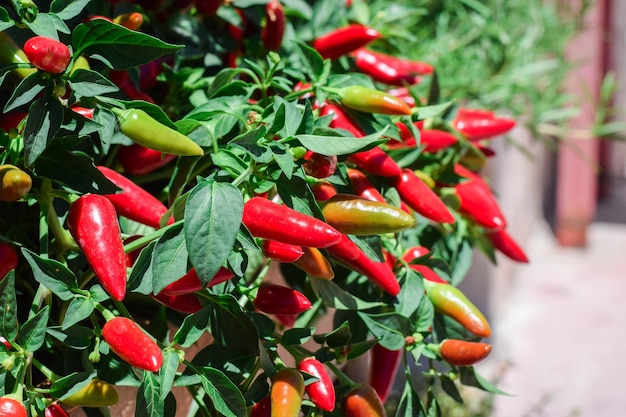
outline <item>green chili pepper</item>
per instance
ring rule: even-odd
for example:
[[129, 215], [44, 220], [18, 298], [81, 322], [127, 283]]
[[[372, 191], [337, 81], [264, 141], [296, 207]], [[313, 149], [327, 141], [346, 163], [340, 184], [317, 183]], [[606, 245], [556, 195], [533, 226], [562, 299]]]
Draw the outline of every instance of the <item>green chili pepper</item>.
[[105, 407], [113, 405], [119, 401], [117, 393], [114, 386], [98, 379], [92, 379], [85, 387], [65, 398], [61, 398], [60, 401], [64, 404], [72, 406], [87, 407]]
[[395, 115], [412, 115], [411, 108], [402, 100], [385, 92], [361, 86], [355, 85], [339, 89], [339, 96], [342, 104], [347, 107], [361, 112], [386, 114]]
[[120, 124], [120, 128], [123, 133], [135, 142], [148, 148], [170, 154], [188, 156], [202, 156], [204, 152], [201, 147], [192, 140], [179, 132], [162, 124], [140, 109], [129, 109], [127, 110], [114, 110], [118, 118]]
[[[6, 32], [0, 32], [0, 64], [29, 64], [30, 62], [23, 50], [12, 40]], [[11, 72], [19, 78], [25, 78], [38, 71], [36, 68], [14, 68]]]

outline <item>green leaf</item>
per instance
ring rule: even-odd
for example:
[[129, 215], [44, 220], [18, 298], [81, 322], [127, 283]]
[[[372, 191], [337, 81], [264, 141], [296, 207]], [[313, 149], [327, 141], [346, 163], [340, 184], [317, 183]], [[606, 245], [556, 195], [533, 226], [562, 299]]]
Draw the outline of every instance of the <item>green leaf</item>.
[[239, 147], [249, 153], [252, 158], [258, 163], [266, 163], [270, 161], [272, 157], [272, 154], [267, 146], [258, 143], [259, 139], [263, 137], [267, 133], [267, 129], [263, 125], [258, 128], [253, 130], [247, 131], [233, 139], [229, 144]]
[[343, 323], [332, 331], [325, 334], [314, 335], [313, 338], [316, 343], [321, 344], [326, 343], [330, 347], [338, 347], [348, 345], [352, 337], [348, 320], [343, 322]]
[[95, 71], [79, 68], [73, 72], [68, 81], [71, 89], [77, 100], [79, 100], [84, 97], [93, 97], [119, 91], [119, 88], [107, 78]]
[[210, 180], [200, 183], [192, 190], [187, 201], [185, 208], [184, 237], [190, 260], [203, 284], [208, 283], [226, 260], [232, 248], [241, 224], [243, 209], [243, 199], [239, 190], [230, 183], [223, 183]]
[[440, 380], [441, 386], [444, 392], [456, 402], [459, 404], [463, 404], [463, 400], [455, 383], [452, 379], [445, 375], [441, 375]]
[[409, 318], [419, 307], [421, 302], [421, 301], [424, 296], [423, 278], [415, 271], [409, 268], [405, 269], [403, 285], [400, 292], [398, 295], [398, 305], [395, 309], [397, 313]]
[[164, 401], [168, 394], [171, 390], [176, 374], [179, 363], [179, 357], [178, 353], [170, 349], [165, 349], [163, 352], [163, 365], [161, 368], [159, 375], [159, 383], [161, 390], [160, 401]]
[[[0, 7], [0, 31], [4, 31], [15, 25], [15, 23], [10, 17], [8, 13], [4, 7]], [[1, 86], [1, 81], [0, 84]]]
[[22, 325], [18, 334], [17, 339], [20, 346], [29, 352], [35, 352], [43, 345], [45, 338], [48, 322], [50, 307], [46, 305], [27, 321]]
[[359, 138], [349, 137], [334, 137], [314, 135], [299, 135], [295, 136], [305, 148], [314, 152], [324, 155], [330, 156], [337, 155], [347, 155], [371, 149], [380, 144], [384, 143], [388, 140], [381, 137], [387, 129], [384, 129], [376, 133]]
[[321, 297], [326, 306], [340, 310], [362, 310], [380, 306], [381, 302], [370, 302], [362, 300], [347, 292], [331, 281], [319, 279], [313, 279], [311, 282], [311, 286], [316, 293]]
[[9, 340], [14, 340], [18, 332], [19, 327], [17, 315], [17, 302], [15, 288], [15, 271], [11, 270], [0, 282], [0, 333]]
[[289, 137], [297, 134], [298, 129], [302, 122], [303, 114], [297, 106], [295, 102], [289, 102], [278, 96], [275, 99], [274, 109], [278, 109], [280, 107], [284, 107], [284, 113], [285, 121], [283, 126], [278, 133], [278, 136], [282, 138]]
[[310, 327], [308, 328], [292, 328], [285, 331], [281, 337], [280, 341], [282, 345], [300, 345], [306, 343], [310, 339], [314, 332], [316, 328]]
[[8, 113], [10, 111], [23, 105], [31, 103], [46, 87], [50, 85], [48, 80], [44, 79], [44, 76], [42, 72], [35, 72], [22, 80], [4, 106], [4, 113]]
[[182, 324], [178, 329], [174, 336], [173, 341], [177, 344], [184, 348], [187, 348], [194, 344], [207, 330], [209, 323], [210, 314], [212, 307], [208, 305], [199, 311], [191, 315], [186, 316]]
[[161, 388], [156, 376], [152, 373], [145, 373], [144, 378], [138, 390], [135, 411], [135, 416], [140, 417], [160, 417], [164, 416], [164, 403], [161, 397]]
[[213, 309], [210, 320], [210, 327], [211, 333], [217, 342], [233, 350], [243, 353], [258, 354], [258, 340], [259, 338], [256, 326], [249, 317], [242, 309], [235, 298], [229, 294], [211, 296], [208, 299], [213, 307]]
[[47, 329], [48, 334], [62, 343], [67, 347], [72, 349], [81, 350], [81, 351], [87, 349], [91, 345], [91, 341], [94, 335], [94, 331], [92, 328], [81, 326], [73, 326], [64, 330], [59, 326], [54, 326]]
[[222, 372], [216, 369], [206, 367], [201, 369], [201, 379], [202, 385], [206, 393], [212, 401], [213, 406], [217, 412], [226, 417], [239, 417], [247, 415], [246, 405], [242, 394], [238, 387]]
[[88, 4], [89, 4], [90, 0], [54, 0], [50, 7], [50, 12], [54, 13], [63, 20], [69, 20], [79, 15]]
[[319, 53], [312, 47], [300, 41], [293, 41], [296, 47], [296, 51], [301, 58], [305, 65], [304, 67], [307, 71], [310, 78], [315, 81], [320, 81], [322, 77], [326, 72], [325, 67], [325, 62]]
[[402, 348], [405, 343], [405, 335], [411, 333], [411, 326], [408, 318], [394, 312], [377, 314], [370, 314], [359, 311], [358, 315], [364, 322], [372, 334], [377, 338], [380, 345], [390, 350], [397, 350]]
[[93, 311], [95, 307], [93, 300], [87, 297], [83, 296], [76, 296], [70, 303], [65, 314], [62, 325], [62, 330], [65, 330], [90, 316]]
[[511, 395], [499, 389], [494, 385], [490, 382], [477, 373], [474, 367], [459, 367], [460, 375], [460, 380], [462, 384], [475, 387], [491, 393], [504, 395], [511, 396]]
[[315, 197], [311, 189], [307, 183], [302, 168], [293, 174], [292, 178], [288, 179], [280, 177], [276, 184], [277, 190], [281, 198], [286, 205], [299, 212], [318, 218], [323, 218], [321, 210], [317, 204]]
[[160, 293], [166, 286], [180, 278], [188, 272], [188, 254], [183, 231], [183, 225], [181, 224], [167, 230], [158, 240], [152, 254], [152, 266], [151, 270], [153, 291], [156, 294]]
[[53, 381], [50, 390], [50, 395], [54, 398], [62, 400], [77, 392], [88, 384], [93, 379], [96, 377], [96, 369], [91, 371], [75, 372], [57, 379]]
[[128, 101], [122, 100], [118, 100], [119, 103], [123, 105], [128, 109], [139, 109], [144, 111], [150, 116], [162, 124], [173, 129], [177, 129], [177, 127], [167, 115], [163, 109], [159, 106], [155, 104], [146, 101], [140, 100], [134, 100]]
[[435, 117], [443, 115], [454, 103], [454, 101], [449, 101], [444, 103], [427, 106], [419, 107], [418, 112], [418, 120], [423, 120], [431, 117]]
[[21, 252], [29, 264], [32, 270], [35, 280], [47, 288], [63, 301], [67, 301], [74, 297], [74, 291], [78, 290], [78, 286], [76, 277], [66, 266], [55, 260], [43, 258], [23, 247]]
[[46, 149], [59, 130], [63, 122], [63, 116], [64, 110], [62, 105], [57, 98], [51, 96], [44, 101], [38, 100], [31, 106], [24, 131], [24, 154], [27, 167], [32, 166], [37, 159]]
[[58, 41], [59, 39], [56, 22], [52, 15], [45, 13], [37, 13], [37, 14], [33, 22], [26, 20], [24, 22], [32, 32], [34, 32], [36, 35], [43, 36], [54, 39]]
[[268, 145], [271, 151], [272, 151], [273, 157], [279, 167], [287, 179], [291, 179], [294, 169], [296, 166], [293, 155], [283, 144], [277, 142], [273, 142]]
[[426, 412], [417, 392], [412, 388], [410, 380], [406, 380], [401, 397], [394, 416], [397, 417], [426, 417]]
[[417, 332], [423, 332], [430, 331], [433, 325], [434, 319], [435, 314], [433, 305], [427, 297], [422, 297], [419, 307], [416, 313], [417, 318], [414, 324]]
[[153, 241], [141, 251], [139, 256], [136, 260], [129, 276], [127, 287], [129, 292], [134, 292], [146, 295], [154, 293], [152, 285], [153, 278], [152, 277], [152, 271], [151, 267], [152, 263], [152, 255], [157, 242]]

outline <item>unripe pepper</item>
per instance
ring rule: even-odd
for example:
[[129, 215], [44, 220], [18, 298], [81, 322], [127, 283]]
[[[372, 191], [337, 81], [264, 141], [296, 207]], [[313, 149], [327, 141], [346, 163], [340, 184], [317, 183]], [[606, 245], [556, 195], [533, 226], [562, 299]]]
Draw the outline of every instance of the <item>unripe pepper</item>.
[[[1, 31], [0, 34], [0, 64], [29, 64], [30, 62], [23, 50], [13, 41], [5, 31]], [[19, 78], [23, 79], [36, 72], [36, 68], [14, 68], [11, 72]]]
[[82, 196], [71, 205], [68, 213], [67, 220], [69, 230], [84, 254], [99, 281], [107, 293], [116, 300], [120, 301], [124, 298], [126, 291], [126, 260], [120, 228], [118, 223], [117, 214], [113, 205], [106, 197], [94, 194], [87, 194]]
[[261, 41], [266, 50], [271, 51], [277, 51], [281, 46], [285, 30], [286, 20], [284, 10], [282, 4], [276, 0], [271, 0], [266, 4], [265, 13], [265, 25], [261, 32]]
[[[194, 268], [192, 268], [181, 278], [165, 287], [160, 294], [172, 296], [190, 294], [202, 290], [204, 287]], [[224, 267], [221, 267], [209, 282], [206, 287], [209, 288], [231, 279], [235, 276], [231, 271]]]
[[304, 271], [308, 276], [326, 280], [330, 280], [334, 278], [334, 272], [330, 263], [318, 248], [303, 247], [303, 255], [297, 260], [293, 262], [293, 264]]
[[380, 192], [376, 189], [365, 175], [360, 171], [356, 169], [350, 168], [347, 171], [350, 182], [355, 194], [365, 199], [372, 201], [377, 201], [382, 203], [386, 203], [386, 201]]
[[491, 329], [488, 322], [480, 310], [455, 286], [445, 283], [438, 283], [425, 279], [424, 284], [426, 292], [436, 311], [441, 314], [446, 315], [454, 319], [469, 331], [478, 336], [485, 338], [491, 336]]
[[13, 165], [7, 164], [4, 165], [0, 165], [0, 201], [13, 202], [21, 199], [30, 191], [32, 184], [32, 179], [28, 173]]
[[192, 314], [200, 311], [203, 307], [203, 305], [199, 298], [193, 294], [167, 295], [162, 292], [157, 295], [150, 295], [154, 300], [175, 311], [186, 314]]
[[339, 194], [332, 197], [323, 204], [322, 208], [322, 212], [327, 222], [342, 233], [358, 235], [371, 235], [389, 233], [395, 233], [414, 226], [415, 222], [414, 217], [394, 206], [376, 201], [367, 200], [357, 196], [348, 194]]
[[454, 223], [455, 219], [441, 199], [437, 195], [434, 191], [429, 188], [413, 171], [407, 168], [402, 171], [401, 175], [394, 178], [393, 184], [402, 199], [409, 207], [425, 217], [436, 222], [443, 223]]
[[341, 407], [345, 417], [386, 417], [387, 415], [384, 407], [373, 387], [369, 385], [362, 385], [351, 391], [342, 401]]
[[148, 174], [166, 165], [177, 157], [176, 155], [163, 153], [138, 144], [134, 144], [129, 146], [120, 146], [117, 155], [119, 161], [127, 174], [135, 176], [139, 176]]
[[390, 85], [401, 86], [407, 84], [411, 85], [419, 83], [422, 79], [416, 73], [402, 69], [394, 65], [394, 61], [388, 58], [398, 59], [390, 56], [374, 52], [365, 48], [360, 48], [353, 53], [355, 60], [355, 65], [360, 72], [370, 76], [374, 81]]
[[497, 231], [488, 231], [486, 234], [487, 238], [491, 241], [495, 248], [512, 260], [522, 263], [528, 263], [529, 259], [523, 250], [513, 238], [505, 229], [502, 229]]
[[275, 373], [272, 378], [272, 382], [270, 394], [271, 402], [271, 417], [296, 417], [299, 415], [304, 393], [304, 379], [302, 375], [298, 370], [291, 368], [283, 368]]
[[27, 40], [24, 46], [24, 52], [29, 61], [38, 69], [54, 74], [59, 74], [64, 72], [68, 67], [71, 57], [69, 49], [66, 45], [52, 38], [41, 36], [36, 36]]
[[394, 115], [412, 115], [411, 108], [402, 100], [385, 92], [357, 85], [341, 88], [338, 93], [340, 98], [341, 104], [351, 109], [368, 113], [374, 113]]
[[454, 169], [456, 174], [468, 179], [466, 181], [458, 183], [455, 187], [455, 191], [460, 201], [460, 211], [471, 217], [476, 223], [489, 229], [500, 230], [506, 227], [507, 223], [506, 219], [500, 208], [499, 204], [488, 186], [481, 177], [468, 170], [461, 165], [457, 164]]
[[4, 396], [0, 397], [0, 417], [27, 417], [27, 411], [23, 403], [15, 398], [9, 395]]
[[323, 58], [328, 59], [335, 59], [340, 57], [368, 44], [374, 40], [380, 38], [381, 34], [375, 29], [360, 25], [354, 24], [341, 28], [337, 29], [318, 37], [313, 41], [312, 45]]
[[294, 289], [287, 287], [271, 284], [264, 284], [259, 287], [257, 294], [253, 302], [254, 306], [259, 310], [268, 314], [298, 314], [309, 309], [312, 305], [305, 295]]
[[9, 244], [5, 242], [0, 242], [0, 281], [12, 270], [16, 268], [18, 264], [18, 257], [17, 253], [13, 247]]
[[201, 156], [205, 153], [200, 146], [188, 137], [173, 129], [160, 123], [142, 110], [136, 109], [121, 110], [117, 109], [116, 114], [118, 118], [121, 131], [132, 140], [137, 143], [154, 150], [169, 154], [189, 156]]
[[105, 195], [113, 204], [118, 214], [122, 216], [143, 224], [156, 228], [160, 228], [160, 221], [167, 211], [167, 207], [152, 195], [129, 179], [115, 171], [104, 166], [97, 166], [97, 168], [103, 175], [117, 186], [122, 189], [122, 193], [110, 194]]
[[332, 380], [328, 372], [323, 363], [313, 357], [308, 357], [299, 362], [298, 369], [303, 372], [307, 373], [319, 378], [319, 381], [314, 382], [305, 386], [305, 391], [312, 402], [322, 410], [330, 412], [334, 410], [335, 406], [335, 391]]
[[89, 383], [78, 391], [59, 401], [65, 405], [81, 407], [106, 407], [114, 405], [119, 402], [119, 398], [114, 386], [108, 383], [98, 379], [92, 379]]
[[438, 354], [452, 366], [472, 366], [486, 358], [491, 353], [491, 345], [486, 343], [465, 341], [463, 340], [445, 339], [439, 345]]
[[126, 317], [116, 317], [107, 321], [103, 327], [102, 334], [104, 339], [110, 347], [112, 351], [118, 355], [122, 360], [132, 366], [152, 372], [158, 371], [161, 367], [163, 359], [162, 351], [149, 335], [142, 330], [137, 323]]
[[393, 350], [388, 349], [379, 344], [375, 344], [371, 350], [370, 377], [369, 382], [379, 396], [381, 402], [385, 403], [391, 391], [397, 371], [402, 360], [403, 349]]
[[44, 413], [44, 417], [69, 417], [65, 410], [58, 404], [51, 404], [45, 409]]
[[261, 197], [253, 197], [244, 204], [242, 221], [253, 236], [261, 238], [274, 240], [295, 245], [322, 248], [337, 243], [341, 240], [341, 233], [325, 222], [297, 211], [285, 205], [279, 204]]

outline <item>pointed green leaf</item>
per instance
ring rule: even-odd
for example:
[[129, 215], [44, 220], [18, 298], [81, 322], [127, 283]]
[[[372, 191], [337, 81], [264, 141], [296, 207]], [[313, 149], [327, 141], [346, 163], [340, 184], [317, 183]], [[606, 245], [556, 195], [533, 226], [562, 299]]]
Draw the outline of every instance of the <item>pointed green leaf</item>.
[[19, 327], [17, 315], [17, 302], [15, 288], [15, 271], [11, 270], [0, 282], [0, 332], [7, 340], [14, 340], [18, 332]]
[[161, 388], [155, 374], [151, 373], [145, 373], [144, 378], [138, 390], [135, 411], [135, 417], [164, 417], [164, 403], [161, 397]]
[[51, 291], [63, 301], [68, 301], [74, 296], [74, 292], [78, 289], [77, 281], [75, 276], [66, 266], [55, 260], [43, 258], [25, 248], [22, 248], [22, 254], [30, 265], [35, 279]]
[[151, 270], [153, 291], [156, 294], [160, 293], [166, 286], [180, 278], [188, 272], [188, 254], [183, 231], [183, 224], [171, 228], [167, 230], [158, 240], [152, 254], [152, 266]]
[[48, 322], [50, 308], [47, 304], [31, 318], [21, 326], [17, 339], [20, 346], [30, 352], [35, 352], [43, 345], [46, 333]]
[[219, 370], [211, 368], [202, 368], [201, 375], [201, 380], [204, 390], [211, 400], [216, 411], [220, 414], [226, 417], [239, 417], [247, 415], [245, 401], [238, 387]]

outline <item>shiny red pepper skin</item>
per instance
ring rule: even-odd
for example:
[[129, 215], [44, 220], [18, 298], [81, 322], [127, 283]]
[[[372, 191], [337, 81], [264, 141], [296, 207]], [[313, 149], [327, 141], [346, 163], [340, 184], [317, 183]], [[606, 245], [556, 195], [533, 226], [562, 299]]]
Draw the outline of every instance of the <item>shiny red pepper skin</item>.
[[371, 352], [370, 375], [370, 384], [377, 393], [382, 403], [385, 403], [391, 391], [397, 371], [402, 360], [403, 349], [395, 350], [390, 350], [377, 343], [372, 347]]
[[415, 107], [416, 103], [415, 99], [407, 87], [400, 87], [387, 90], [387, 93], [392, 95], [402, 100], [411, 107]]
[[264, 284], [259, 287], [256, 297], [253, 302], [254, 306], [259, 310], [265, 313], [272, 314], [298, 314], [311, 308], [311, 302], [307, 299], [305, 295], [294, 289], [287, 287], [271, 284]]
[[444, 339], [439, 346], [439, 355], [451, 365], [454, 366], [471, 366], [476, 364], [486, 358], [491, 353], [491, 345], [486, 343], [465, 341], [464, 340]]
[[264, 240], [262, 246], [263, 253], [268, 258], [279, 262], [290, 263], [297, 261], [304, 254], [302, 246], [288, 244], [272, 240]]
[[296, 211], [285, 205], [279, 204], [261, 197], [253, 197], [244, 204], [242, 221], [253, 236], [260, 238], [274, 240], [295, 245], [322, 248], [337, 243], [341, 240], [341, 233], [323, 221]]
[[359, 253], [357, 257], [353, 259], [344, 258], [335, 253], [334, 252], [333, 257], [346, 266], [366, 277], [376, 285], [388, 293], [393, 296], [397, 296], [401, 289], [394, 272], [386, 262], [377, 262], [368, 257], [359, 247]]
[[450, 284], [442, 278], [433, 270], [429, 267], [425, 265], [419, 264], [411, 264], [410, 267], [411, 268], [418, 272], [423, 276], [425, 280], [432, 282], [446, 284]]
[[338, 94], [340, 98], [341, 104], [350, 109], [367, 113], [374, 113], [394, 115], [412, 115], [411, 108], [402, 100], [385, 92], [378, 90], [365, 87], [358, 85], [353, 85], [341, 89]]
[[419, 258], [428, 254], [430, 251], [429, 249], [423, 246], [414, 246], [409, 248], [403, 253], [402, 258], [405, 262], [409, 263], [415, 259]]
[[477, 141], [492, 138], [503, 134], [509, 131], [515, 126], [516, 122], [511, 119], [498, 117], [490, 111], [474, 109], [459, 109], [457, 116], [452, 123], [454, 128], [470, 141]]
[[[383, 63], [402, 72], [402, 73], [414, 75], [426, 75], [434, 73], [434, 67], [428, 63], [406, 59], [400, 58], [390, 55], [377, 52], [365, 48], [361, 48], [354, 53], [355, 58], [358, 60], [360, 54], [364, 57], [368, 58], [370, 62], [378, 62]], [[400, 85], [405, 85], [401, 83]]]
[[0, 337], [0, 343], [4, 344], [7, 350], [10, 350], [12, 346], [11, 344], [5, 337], [1, 336]]
[[410, 169], [404, 169], [401, 175], [394, 178], [393, 184], [402, 199], [409, 207], [428, 219], [441, 223], [454, 223], [455, 219], [446, 206], [436, 193], [432, 190]]
[[5, 242], [0, 242], [0, 281], [12, 270], [16, 269], [18, 262], [18, 257], [17, 253], [13, 247], [9, 244]]
[[[420, 146], [424, 146], [424, 152], [429, 153], [433, 153], [443, 149], [449, 148], [458, 142], [456, 137], [451, 133], [445, 131], [434, 129], [420, 129]], [[391, 141], [386, 144], [390, 149], [408, 147], [417, 147], [417, 140], [403, 123], [397, 121], [396, 125], [400, 131], [402, 142]], [[415, 125], [419, 128], [420, 122], [416, 122]]]
[[[192, 268], [189, 272], [176, 281], [166, 286], [159, 294], [162, 294], [172, 296], [190, 294], [202, 290], [204, 287], [194, 268]], [[205, 287], [209, 288], [234, 278], [234, 274], [226, 268], [221, 267]]]
[[92, 108], [87, 108], [78, 106], [74, 106], [70, 108], [72, 109], [71, 110], [89, 119], [93, 119], [94, 109]]
[[45, 409], [44, 416], [47, 417], [69, 417], [67, 413], [65, 411], [60, 405], [56, 404], [51, 404]]
[[335, 188], [332, 184], [324, 182], [317, 182], [317, 183], [310, 185], [316, 200], [319, 201], [325, 201], [338, 193]]
[[117, 156], [125, 172], [130, 175], [139, 176], [148, 174], [166, 165], [178, 157], [176, 155], [168, 154], [153, 150], [138, 144], [134, 144], [129, 146], [121, 146], [118, 150]]
[[192, 314], [200, 311], [203, 307], [202, 303], [198, 297], [193, 294], [167, 295], [162, 292], [157, 295], [151, 295], [152, 298], [174, 311], [186, 314]]
[[253, 405], [250, 411], [249, 417], [271, 417], [271, 397], [268, 395]]
[[68, 67], [71, 57], [69, 49], [66, 45], [54, 39], [42, 36], [36, 36], [27, 40], [24, 45], [24, 52], [31, 63], [40, 70], [55, 74], [63, 73]]
[[361, 385], [361, 386], [350, 392], [342, 401], [341, 407], [345, 417], [387, 417], [385, 409], [376, 392], [372, 386], [368, 385]]
[[126, 292], [126, 258], [116, 212], [112, 203], [104, 196], [92, 194], [87, 194], [82, 196], [71, 205], [67, 218], [68, 228], [78, 245], [83, 251], [87, 260], [103, 288], [114, 300], [122, 301]]
[[340, 242], [325, 249], [333, 256], [338, 259], [355, 260], [360, 256], [361, 250], [348, 236], [344, 234]]
[[162, 216], [167, 212], [167, 207], [152, 195], [124, 176], [104, 166], [97, 166], [97, 169], [108, 179], [123, 190], [121, 193], [104, 195], [113, 203], [118, 214], [122, 216], [146, 225], [159, 229]]
[[302, 375], [298, 370], [291, 368], [285, 368], [276, 372], [273, 376], [270, 394], [271, 402], [271, 417], [296, 417], [299, 415], [304, 392], [304, 379]]
[[487, 232], [486, 236], [492, 243], [496, 249], [512, 260], [522, 263], [528, 263], [529, 259], [523, 250], [507, 231], [504, 229], [497, 231], [491, 231]]
[[357, 195], [363, 198], [371, 201], [375, 201], [379, 202], [386, 203], [386, 201], [380, 192], [374, 187], [365, 174], [356, 169], [350, 168], [347, 171], [348, 176], [354, 192]]
[[117, 354], [122, 360], [132, 366], [152, 372], [157, 372], [161, 367], [163, 359], [162, 351], [152, 338], [141, 329], [138, 324], [126, 317], [115, 317], [104, 324], [102, 331], [103, 337], [113, 352]]
[[0, 399], [0, 417], [27, 417], [27, 411], [23, 403], [12, 397], [8, 396], [2, 396]]
[[330, 280], [334, 278], [334, 272], [330, 263], [318, 248], [303, 247], [303, 255], [297, 260], [293, 262], [293, 264], [304, 271], [308, 276], [326, 280]]
[[370, 42], [381, 37], [380, 33], [374, 29], [360, 25], [355, 24], [334, 30], [315, 39], [312, 44], [313, 48], [317, 50], [324, 59], [336, 59], [370, 43]]
[[492, 230], [500, 230], [506, 227], [507, 223], [506, 219], [500, 208], [499, 203], [493, 195], [489, 187], [481, 177], [461, 166], [457, 164], [454, 169], [456, 174], [469, 179], [456, 185], [455, 190], [460, 202], [460, 211], [466, 214], [474, 220], [478, 224]]
[[276, 51], [280, 49], [285, 31], [286, 20], [284, 10], [282, 5], [279, 1], [271, 0], [266, 4], [265, 15], [266, 22], [261, 32], [261, 41], [266, 50], [271, 51]]
[[[418, 74], [429, 74], [433, 72], [433, 67], [428, 64], [415, 62], [413, 66], [402, 67], [404, 60], [388, 55], [372, 51], [365, 48], [360, 48], [352, 54], [355, 59], [355, 64], [359, 71], [371, 77], [374, 81], [390, 85], [398, 86], [402, 86], [406, 84], [412, 85], [420, 82], [421, 78]], [[412, 68], [420, 68], [419, 72]], [[422, 67], [417, 67], [419, 63]]]
[[328, 372], [323, 363], [313, 357], [308, 357], [299, 362], [298, 369], [303, 372], [307, 373], [319, 378], [319, 381], [314, 382], [305, 386], [305, 391], [313, 403], [322, 410], [330, 412], [334, 410], [335, 406], [335, 392], [332, 380]]

